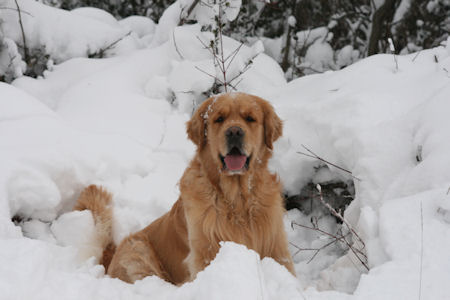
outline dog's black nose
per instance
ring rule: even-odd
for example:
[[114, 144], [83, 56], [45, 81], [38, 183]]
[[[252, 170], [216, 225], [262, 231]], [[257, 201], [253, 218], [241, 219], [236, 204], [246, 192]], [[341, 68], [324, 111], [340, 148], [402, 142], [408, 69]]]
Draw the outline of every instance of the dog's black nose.
[[240, 150], [242, 149], [244, 136], [244, 132], [240, 127], [236, 126], [232, 126], [226, 130], [225, 135], [227, 143], [228, 150], [230, 151], [235, 147]]
[[235, 137], [243, 137], [244, 135], [244, 131], [239, 127], [237, 126], [233, 126], [227, 129], [225, 134], [228, 138]]

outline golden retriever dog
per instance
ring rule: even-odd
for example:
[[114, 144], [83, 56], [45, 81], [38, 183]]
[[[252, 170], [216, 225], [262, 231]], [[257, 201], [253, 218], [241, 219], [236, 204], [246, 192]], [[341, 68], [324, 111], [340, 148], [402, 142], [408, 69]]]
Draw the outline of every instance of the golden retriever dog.
[[200, 105], [187, 125], [187, 134], [197, 147], [196, 153], [180, 180], [180, 196], [170, 211], [140, 231], [127, 237], [116, 247], [113, 242], [111, 225], [112, 221], [111, 196], [104, 188], [91, 185], [82, 192], [75, 207], [76, 210], [90, 209], [94, 217], [100, 245], [104, 252], [100, 260], [109, 275], [131, 283], [150, 275], [156, 275], [174, 284], [180, 284], [193, 279], [215, 258], [220, 246], [219, 241], [234, 241], [258, 252], [261, 257], [271, 257], [284, 266], [295, 276], [293, 265], [283, 224], [284, 209], [280, 183], [276, 176], [268, 171], [267, 165], [272, 152], [273, 144], [282, 134], [282, 123], [268, 102], [258, 97], [242, 93], [229, 93], [210, 98]]

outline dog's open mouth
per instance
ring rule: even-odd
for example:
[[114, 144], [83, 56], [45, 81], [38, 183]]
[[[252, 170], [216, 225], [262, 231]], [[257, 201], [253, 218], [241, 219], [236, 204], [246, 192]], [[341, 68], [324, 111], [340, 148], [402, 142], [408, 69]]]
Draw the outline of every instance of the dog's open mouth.
[[233, 147], [225, 157], [221, 155], [220, 156], [224, 169], [227, 170], [234, 172], [242, 171], [248, 169], [250, 160], [250, 156], [247, 156], [240, 151], [237, 147]]

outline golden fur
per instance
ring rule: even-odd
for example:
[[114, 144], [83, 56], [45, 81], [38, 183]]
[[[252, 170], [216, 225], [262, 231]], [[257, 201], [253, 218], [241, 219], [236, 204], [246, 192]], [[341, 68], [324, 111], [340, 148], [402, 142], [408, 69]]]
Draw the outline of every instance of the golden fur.
[[[196, 154], [180, 180], [180, 196], [170, 211], [140, 231], [127, 237], [116, 249], [112, 242], [111, 225], [112, 212], [109, 206], [111, 195], [100, 187], [90, 186], [81, 194], [76, 209], [90, 209], [94, 216], [104, 251], [101, 261], [107, 269], [108, 274], [128, 282], [133, 282], [146, 276], [156, 275], [176, 285], [191, 280], [213, 260], [219, 249], [219, 241], [231, 241], [242, 244], [258, 252], [261, 257], [272, 257], [295, 275], [291, 257], [283, 225], [284, 210], [280, 184], [276, 176], [268, 171], [267, 164], [272, 152], [272, 144], [282, 133], [282, 123], [268, 102], [255, 96], [241, 93], [232, 93], [210, 98], [201, 105], [187, 124], [187, 135], [197, 146]], [[246, 154], [248, 166], [238, 171], [229, 171], [221, 159], [228, 152], [226, 139], [227, 129], [232, 127], [242, 129], [243, 136], [242, 151]]]

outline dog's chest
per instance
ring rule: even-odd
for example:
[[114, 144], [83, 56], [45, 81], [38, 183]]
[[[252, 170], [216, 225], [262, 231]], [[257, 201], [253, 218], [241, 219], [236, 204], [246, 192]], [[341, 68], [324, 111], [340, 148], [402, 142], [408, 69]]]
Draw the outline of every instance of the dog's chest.
[[211, 243], [217, 244], [221, 241], [231, 241], [245, 245], [250, 248], [257, 250], [260, 248], [261, 240], [272, 240], [271, 232], [272, 222], [270, 215], [273, 208], [263, 207], [256, 198], [244, 199], [238, 199], [229, 204], [221, 198], [222, 202], [217, 204], [214, 208], [209, 210], [210, 216], [206, 217], [203, 226], [206, 234], [209, 238]]

